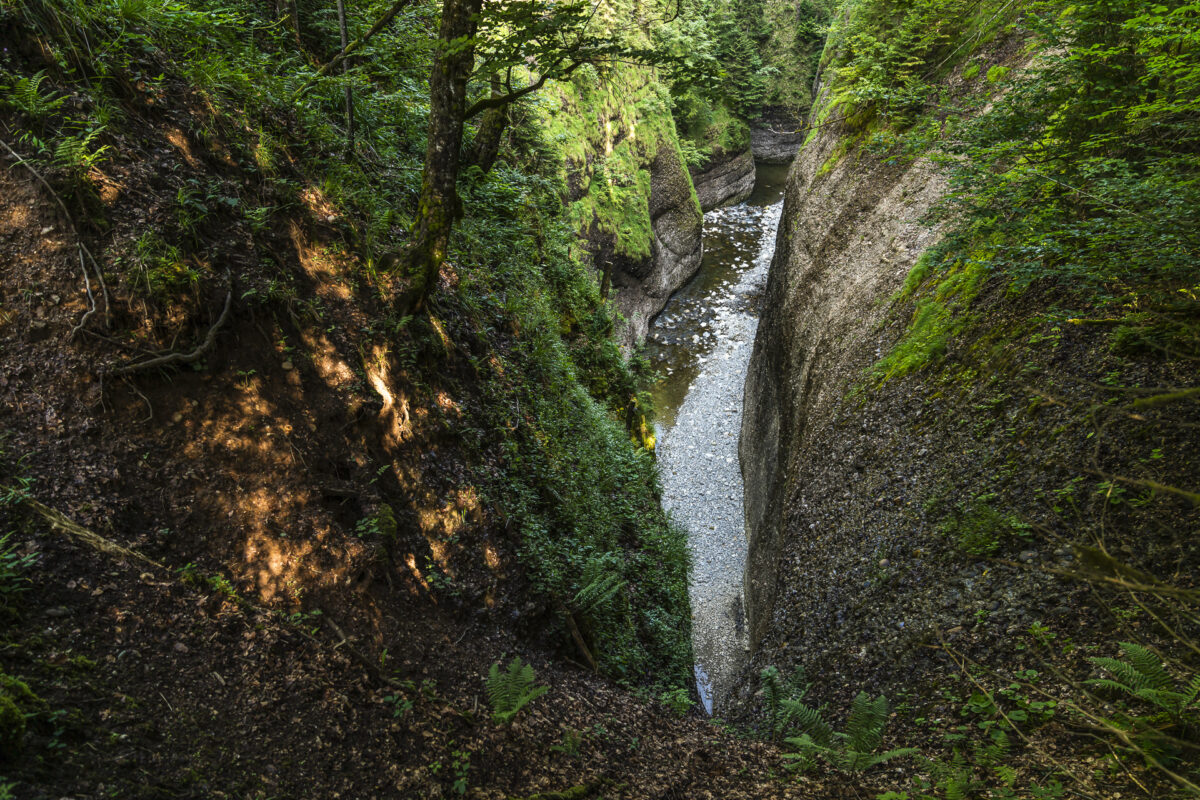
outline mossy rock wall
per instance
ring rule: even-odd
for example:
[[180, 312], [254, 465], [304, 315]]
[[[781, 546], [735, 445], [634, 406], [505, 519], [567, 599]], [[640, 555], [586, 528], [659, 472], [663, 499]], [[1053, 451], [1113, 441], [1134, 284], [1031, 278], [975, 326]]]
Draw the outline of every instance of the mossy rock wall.
[[643, 339], [651, 317], [661, 309], [670, 295], [695, 273], [700, 266], [702, 211], [680, 151], [666, 89], [648, 68], [622, 66], [599, 72], [589, 66], [581, 69], [571, 81], [554, 87], [539, 106], [543, 121], [561, 150], [563, 180], [568, 188], [567, 216], [581, 233], [598, 272], [609, 271], [614, 301], [628, 321], [622, 337], [627, 344]]

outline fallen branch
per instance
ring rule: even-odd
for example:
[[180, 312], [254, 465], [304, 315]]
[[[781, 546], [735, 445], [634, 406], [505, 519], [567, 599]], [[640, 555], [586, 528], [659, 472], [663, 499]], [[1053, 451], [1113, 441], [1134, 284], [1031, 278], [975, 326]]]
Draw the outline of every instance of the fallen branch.
[[587, 646], [580, 630], [571, 612], [564, 604], [560, 603], [559, 610], [563, 614], [569, 630], [574, 641], [591, 668], [595, 673], [599, 673], [598, 665]]
[[138, 552], [120, 545], [78, 524], [60, 512], [47, 506], [26, 495], [21, 498], [23, 503], [46, 521], [53, 530], [59, 531], [99, 551], [140, 562], [164, 571], [170, 571], [166, 566]]
[[1131, 409], [1144, 409], [1194, 399], [1200, 400], [1200, 386], [1156, 395], [1135, 400], [1130, 406]]
[[85, 313], [76, 326], [72, 329], [70, 337], [72, 340], [80, 332], [84, 330], [87, 323], [90, 318], [96, 311], [96, 305], [86, 265], [84, 262], [83, 252], [80, 248], [79, 255], [81, 270], [85, 283], [85, 288], [89, 303], [89, 310]]
[[233, 291], [230, 287], [221, 315], [209, 330], [201, 344], [189, 353], [181, 353], [177, 352], [151, 359], [147, 361], [133, 363], [112, 370], [109, 374], [116, 375], [122, 375], [151, 368], [160, 367], [176, 364], [184, 364], [196, 361], [209, 351], [215, 343], [216, 334], [225, 323], [230, 313]]

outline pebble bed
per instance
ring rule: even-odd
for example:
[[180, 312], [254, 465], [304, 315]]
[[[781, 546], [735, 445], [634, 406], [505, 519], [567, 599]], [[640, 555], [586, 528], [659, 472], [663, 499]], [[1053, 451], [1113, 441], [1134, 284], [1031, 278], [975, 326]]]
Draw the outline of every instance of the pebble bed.
[[742, 608], [742, 591], [747, 549], [743, 510], [743, 487], [738, 455], [744, 383], [757, 324], [754, 298], [761, 293], [771, 259], [783, 202], [766, 206], [745, 204], [709, 212], [705, 219], [706, 241], [715, 236], [741, 243], [733, 251], [735, 279], [719, 283], [703, 301], [688, 297], [669, 305], [655, 323], [650, 344], [687, 348], [693, 378], [671, 426], [660, 428], [657, 452], [664, 485], [663, 505], [677, 522], [686, 528], [693, 560], [690, 588], [697, 687], [709, 715], [720, 708], [720, 697], [729, 689], [744, 659], [748, 643]]

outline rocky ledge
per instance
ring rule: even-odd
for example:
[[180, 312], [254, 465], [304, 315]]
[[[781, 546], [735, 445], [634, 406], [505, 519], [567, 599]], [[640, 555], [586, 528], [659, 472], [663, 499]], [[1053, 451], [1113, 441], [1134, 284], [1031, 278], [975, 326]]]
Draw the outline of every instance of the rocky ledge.
[[751, 147], [754, 159], [764, 163], [779, 164], [790, 163], [801, 148], [806, 135], [803, 129], [804, 125], [803, 121], [784, 114], [770, 114], [763, 117], [755, 127], [751, 129]]
[[742, 202], [750, 195], [754, 187], [756, 179], [754, 157], [750, 149], [738, 154], [728, 154], [716, 157], [707, 164], [702, 171], [692, 170], [692, 180], [702, 209], [706, 212], [713, 209]]
[[[652, 257], [639, 262], [613, 258], [612, 281], [615, 303], [628, 321], [622, 339], [627, 346], [642, 341], [647, 333], [650, 319], [662, 309], [673, 292], [682, 286], [701, 267], [703, 215], [693, 193], [688, 176], [676, 149], [661, 146], [650, 168], [651, 186], [649, 205], [652, 233]], [[603, 253], [596, 261], [603, 263]]]

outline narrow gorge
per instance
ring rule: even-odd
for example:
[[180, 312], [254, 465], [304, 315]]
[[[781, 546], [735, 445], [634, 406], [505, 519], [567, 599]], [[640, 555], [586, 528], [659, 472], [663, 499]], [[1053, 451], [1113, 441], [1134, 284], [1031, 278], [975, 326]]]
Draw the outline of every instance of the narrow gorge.
[[1066, 800], [1186, 800], [1200, 796], [1200, 10], [1193, 0], [702, 0], [0, 0], [0, 560], [0, 800], [410, 798], [496, 800]]

